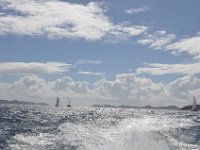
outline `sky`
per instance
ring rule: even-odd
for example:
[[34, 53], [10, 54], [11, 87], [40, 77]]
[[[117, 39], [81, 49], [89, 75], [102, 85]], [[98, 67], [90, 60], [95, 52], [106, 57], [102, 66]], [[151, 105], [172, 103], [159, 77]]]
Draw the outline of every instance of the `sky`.
[[56, 97], [59, 96], [63, 105], [67, 105], [69, 98], [73, 106], [90, 106], [94, 104], [128, 105], [137, 106], [151, 105], [158, 106], [176, 105], [181, 107], [192, 103], [192, 96], [197, 96], [197, 104], [200, 98], [200, 15], [200, 0], [195, 0], [191, 1], [185, 0], [156, 0], [152, 1], [146, 0], [110, 0], [104, 1], [99, 0], [95, 1], [85, 0], [15, 0], [2, 0], [0, 3], [0, 99], [33, 101], [34, 102], [44, 102], [50, 104], [55, 104]]

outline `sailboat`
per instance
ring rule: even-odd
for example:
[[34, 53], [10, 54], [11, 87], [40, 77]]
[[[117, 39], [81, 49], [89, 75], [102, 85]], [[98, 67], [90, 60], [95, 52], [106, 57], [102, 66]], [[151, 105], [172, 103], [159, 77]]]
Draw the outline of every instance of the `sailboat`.
[[70, 99], [69, 102], [67, 106], [67, 107], [71, 107], [70, 103]]
[[197, 103], [196, 98], [197, 97], [193, 96], [193, 102], [192, 111], [197, 111]]
[[59, 105], [60, 100], [58, 96], [56, 100], [56, 105], [54, 106], [58, 107]]

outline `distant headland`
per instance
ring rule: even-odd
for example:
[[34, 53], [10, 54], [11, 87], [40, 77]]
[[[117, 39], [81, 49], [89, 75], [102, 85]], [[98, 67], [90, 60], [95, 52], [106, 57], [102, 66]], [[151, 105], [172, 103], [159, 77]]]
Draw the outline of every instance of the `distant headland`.
[[4, 100], [0, 99], [0, 104], [14, 104], [27, 105], [49, 105], [45, 103], [37, 103], [24, 101], [14, 100]]
[[[192, 110], [193, 105], [192, 107], [192, 105], [187, 105], [189, 106], [186, 106], [180, 109], [183, 110]], [[197, 107], [197, 111], [199, 111], [200, 109], [200, 105], [195, 106]]]
[[107, 108], [105, 107], [110, 108], [136, 108], [151, 109], [165, 109], [176, 110], [181, 109], [176, 106], [170, 105], [172, 106], [164, 106], [154, 107], [149, 105], [140, 107], [136, 106], [132, 106], [122, 105], [118, 106], [108, 105], [93, 105], [93, 107], [103, 107]]

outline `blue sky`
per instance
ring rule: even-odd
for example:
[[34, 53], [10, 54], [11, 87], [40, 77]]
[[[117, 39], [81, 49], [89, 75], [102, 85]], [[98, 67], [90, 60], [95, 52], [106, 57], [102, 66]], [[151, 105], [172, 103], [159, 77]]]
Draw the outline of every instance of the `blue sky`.
[[147, 0], [103, 1], [75, 1], [41, 0], [37, 1], [33, 0], [6, 0], [0, 2], [0, 86], [2, 99], [24, 99], [32, 101], [45, 102], [53, 104], [56, 96], [58, 95], [66, 100], [70, 97], [74, 102], [75, 105], [88, 105], [99, 103], [142, 105], [152, 104], [153, 105], [168, 105], [175, 104], [180, 106], [190, 103], [192, 95], [199, 96], [200, 86], [200, 81], [199, 77], [200, 69], [200, 27], [199, 8], [200, 2], [197, 0], [190, 1], [186, 0], [169, 1], [159, 0], [151, 1]]

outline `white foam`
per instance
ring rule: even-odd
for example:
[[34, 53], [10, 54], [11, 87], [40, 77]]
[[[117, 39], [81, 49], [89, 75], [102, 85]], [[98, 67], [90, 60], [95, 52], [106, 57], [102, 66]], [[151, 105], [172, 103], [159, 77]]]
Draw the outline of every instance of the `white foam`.
[[[170, 136], [170, 132], [179, 128], [185, 128], [193, 126], [190, 119], [183, 118], [179, 117], [173, 117], [169, 115], [155, 114], [148, 114], [145, 112], [139, 111], [136, 113], [140, 114], [140, 117], [125, 117], [125, 119], [116, 119], [113, 116], [121, 115], [121, 113], [125, 113], [117, 110], [110, 110], [106, 113], [102, 110], [104, 112], [101, 112], [104, 116], [99, 120], [92, 121], [87, 118], [85, 123], [65, 123], [60, 125], [57, 132], [51, 134], [47, 133], [41, 133], [37, 135], [28, 135], [20, 134], [15, 136], [13, 141], [9, 143], [12, 150], [25, 150], [29, 149], [34, 150], [54, 149], [85, 150], [167, 150], [172, 149], [171, 146], [181, 149], [197, 149], [197, 146], [181, 143]], [[128, 116], [132, 114], [128, 109], [123, 116]], [[78, 113], [73, 117], [79, 117]], [[109, 113], [113, 111], [117, 111], [110, 114]], [[114, 124], [110, 123], [114, 121]], [[86, 117], [90, 117], [89, 115]]]

